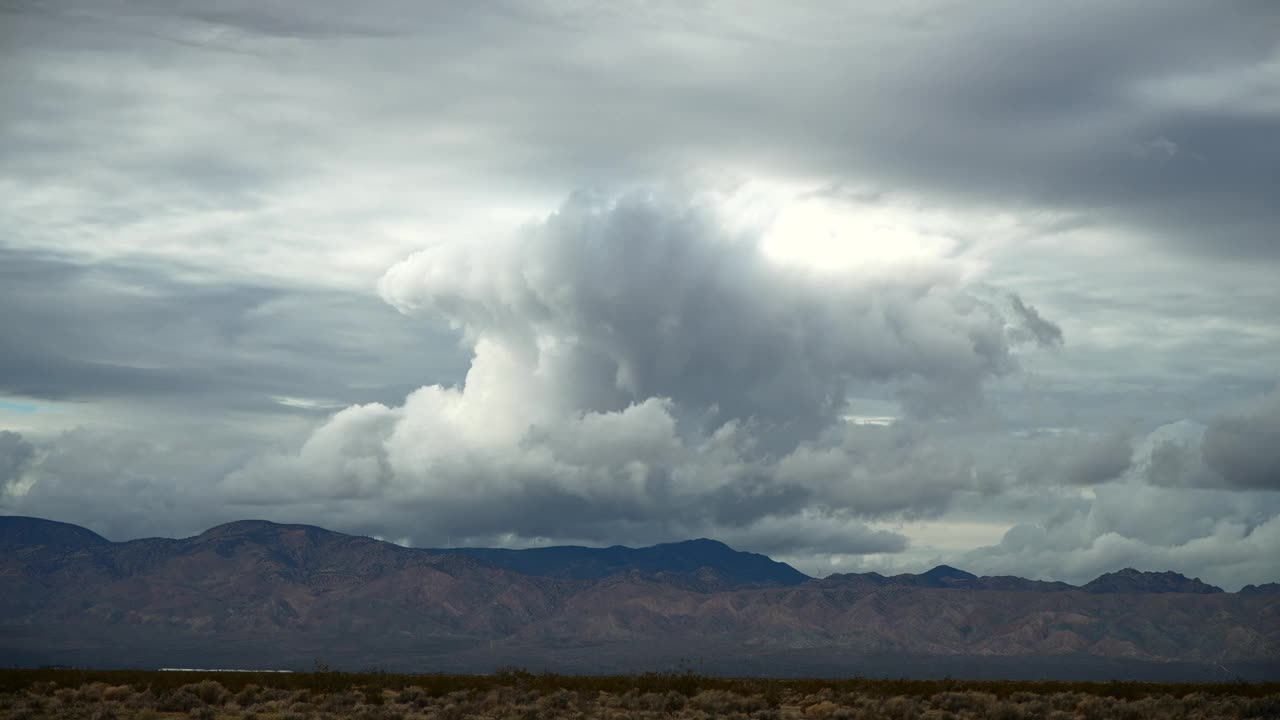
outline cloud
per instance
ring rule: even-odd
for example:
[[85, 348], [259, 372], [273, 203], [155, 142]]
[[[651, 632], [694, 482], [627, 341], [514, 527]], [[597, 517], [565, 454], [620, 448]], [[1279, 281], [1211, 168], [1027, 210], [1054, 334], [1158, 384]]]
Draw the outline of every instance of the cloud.
[[[1276, 259], [1269, 174], [1274, 165], [1276, 46], [1272, 7], [1244, 2], [1209, 8], [1191, 0], [1118, 4], [1097, 0], [1045, 9], [1014, 2], [959, 6], [945, 1], [892, 10], [856, 5], [759, 3], [734, 17], [700, 7], [600, 9], [534, 2], [511, 6], [364, 4], [356, 18], [329, 1], [294, 7], [230, 1], [213, 10], [180, 4], [123, 3], [118, 13], [94, 3], [64, 1], [56, 11], [27, 2], [13, 6], [3, 65], [12, 100], [0, 112], [0, 137], [6, 151], [4, 212], [24, 246], [52, 242], [94, 257], [130, 253], [188, 261], [198, 244], [202, 263], [226, 273], [362, 282], [404, 246], [394, 229], [453, 218], [460, 207], [483, 218], [496, 210], [478, 197], [493, 193], [525, 208], [584, 184], [631, 182], [706, 167], [906, 188], [941, 205], [1070, 215], [1103, 225], [1135, 228], [1150, 242], [1202, 257]], [[362, 233], [361, 253], [344, 246], [353, 231]], [[1179, 150], [1134, 154], [1134, 146]], [[404, 67], [433, 67], [429, 74], [403, 72]]]
[[1268, 394], [1237, 405], [1220, 414], [1205, 425], [1185, 422], [1168, 425], [1151, 434], [1138, 454], [1146, 459], [1141, 464], [1146, 479], [1154, 484], [1172, 487], [1214, 487], [1241, 491], [1258, 490], [1280, 490], [1280, 394], [1280, 390], [1273, 390]]
[[1020, 481], [1030, 484], [1058, 484], [1072, 486], [1090, 486], [1118, 479], [1131, 468], [1134, 449], [1131, 438], [1127, 432], [1100, 433], [1075, 431], [1066, 433], [1044, 433], [1015, 440], [1009, 444], [1019, 463], [1017, 470]]
[[[40, 399], [42, 413], [0, 415], [34, 448], [12, 509], [88, 523], [114, 537], [198, 530], [209, 523], [255, 514], [427, 542], [649, 541], [708, 534], [762, 547], [922, 557], [932, 549], [867, 529], [888, 517], [1052, 528], [1090, 503], [1147, 502], [1114, 491], [1136, 481], [1214, 507], [1222, 527], [1258, 528], [1271, 513], [1274, 409], [1228, 410], [1271, 387], [1279, 344], [1275, 188], [1278, 60], [1274, 8], [1266, 3], [1130, 2], [869, 5], [760, 3], [728, 15], [711, 5], [417, 4], [370, 0], [354, 15], [330, 0], [288, 5], [71, 1], [7, 4], [0, 53], [0, 226], [0, 395]], [[765, 261], [747, 222], [725, 222], [710, 199], [580, 197], [513, 238], [503, 232], [579, 187], [631, 187], [698, 172], [826, 193], [847, 223], [792, 254], [844, 268], [830, 273]], [[1057, 559], [1011, 553], [1009, 569], [1072, 568], [1071, 554], [1123, 561], [1125, 551], [1194, 568], [1197, 556], [1159, 553], [1216, 535], [1191, 515], [1179, 521], [1197, 536], [1161, 535], [1138, 515], [1074, 531], [1077, 545]], [[890, 427], [851, 426], [844, 414], [893, 421]], [[878, 262], [925, 254], [932, 262]], [[1125, 470], [1126, 430], [1135, 450]]]
[[1210, 424], [1204, 434], [1202, 451], [1205, 464], [1219, 474], [1227, 486], [1242, 489], [1280, 490], [1280, 388], [1266, 396], [1236, 411], [1219, 417]]
[[856, 518], [937, 512], [951, 495], [974, 485], [971, 460], [909, 426], [860, 426], [843, 421], [851, 390], [897, 391], [911, 417], [955, 416], [980, 403], [983, 381], [1015, 370], [1014, 345], [1029, 337], [1026, 312], [1008, 313], [943, 265], [892, 265], [823, 273], [773, 261], [763, 252], [758, 228], [737, 226], [725, 215], [727, 204], [706, 193], [683, 198], [665, 190], [609, 196], [573, 195], [558, 211], [495, 245], [459, 242], [422, 251], [387, 271], [379, 287], [385, 300], [413, 317], [444, 316], [474, 351], [471, 366], [461, 387], [424, 386], [396, 406], [361, 404], [337, 412], [293, 453], [262, 457], [228, 476], [224, 487], [243, 502], [280, 503], [300, 495], [336, 499], [394, 499], [427, 513], [436, 532], [488, 536], [503, 533], [616, 541], [621, 533], [654, 540], [735, 530], [772, 548], [800, 531], [791, 521], [803, 513], [844, 517], [848, 524], [797, 543], [805, 547], [899, 548], [903, 540], [859, 526]]
[[903, 534], [890, 530], [870, 528], [844, 513], [818, 512], [810, 510], [786, 517], [768, 517], [746, 528], [726, 530], [721, 536], [724, 541], [735, 547], [749, 547], [753, 551], [775, 556], [789, 554], [805, 556], [824, 555], [862, 555], [882, 553], [899, 553], [907, 548], [911, 542]]
[[1061, 503], [1046, 517], [1038, 521], [1024, 521], [1011, 528], [998, 544], [958, 554], [950, 560], [962, 567], [988, 574], [1016, 574], [1081, 582], [1125, 566], [1153, 570], [1172, 569], [1232, 589], [1263, 578], [1280, 577], [1280, 562], [1274, 551], [1280, 541], [1280, 505], [1275, 499], [1209, 489], [1163, 488], [1136, 481], [1100, 486], [1092, 497], [1073, 503]]
[[1026, 304], [1017, 294], [1011, 293], [1009, 299], [1014, 311], [1021, 319], [1027, 331], [1040, 345], [1048, 347], [1063, 344], [1063, 334], [1061, 328], [1055, 323], [1045, 320], [1034, 307]]
[[762, 251], [758, 237], [724, 230], [707, 203], [639, 193], [612, 199], [576, 195], [547, 220], [494, 247], [453, 243], [423, 251], [388, 270], [379, 287], [384, 298], [404, 313], [444, 316], [477, 346], [491, 342], [528, 371], [519, 381], [525, 392], [541, 392], [539, 401], [598, 411], [615, 410], [650, 397], [674, 398], [682, 408], [740, 420], [754, 418], [776, 425], [797, 422], [800, 434], [838, 418], [851, 384], [892, 384], [924, 414], [960, 410], [979, 401], [983, 380], [1012, 371], [1011, 336], [1025, 329], [1026, 313], [1005, 317], [998, 306], [966, 287], [958, 273], [942, 265], [903, 266], [881, 276], [814, 273], [773, 262]]
[[272, 412], [317, 410], [300, 403], [281, 404], [275, 398], [333, 398], [346, 401], [401, 398], [423, 372], [461, 375], [466, 356], [457, 350], [447, 328], [406, 320], [370, 294], [268, 285], [207, 282], [141, 260], [87, 263], [58, 253], [0, 247], [0, 305], [20, 310], [0, 317], [0, 393], [72, 402], [125, 401], [181, 406], [186, 413], [194, 407]]
[[35, 453], [35, 448], [18, 433], [9, 431], [0, 431], [0, 502], [8, 495], [11, 487], [16, 485], [21, 478], [23, 471], [32, 459]]

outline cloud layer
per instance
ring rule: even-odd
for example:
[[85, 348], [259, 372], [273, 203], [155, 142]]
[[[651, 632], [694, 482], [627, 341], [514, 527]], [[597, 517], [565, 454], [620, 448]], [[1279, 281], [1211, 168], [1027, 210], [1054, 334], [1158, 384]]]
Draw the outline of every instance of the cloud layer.
[[1274, 2], [1174, 0], [1056, 4], [930, 0], [888, 7], [874, 3], [484, 3], [299, 3], [8, 0], [0, 15], [0, 434], [0, 509], [80, 522], [115, 538], [195, 532], [213, 523], [256, 515], [427, 543], [637, 542], [705, 534], [783, 556], [808, 570], [921, 569], [934, 561], [1074, 580], [1121, 563], [1180, 570], [1228, 585], [1276, 580], [1274, 538], [1280, 314], [1275, 167], [1280, 164], [1280, 10]]

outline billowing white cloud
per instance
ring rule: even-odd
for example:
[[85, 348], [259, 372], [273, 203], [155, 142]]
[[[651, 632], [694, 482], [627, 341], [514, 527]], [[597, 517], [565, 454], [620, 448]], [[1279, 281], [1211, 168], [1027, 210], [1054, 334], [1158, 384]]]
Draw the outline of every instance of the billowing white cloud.
[[[295, 452], [264, 457], [229, 475], [225, 486], [247, 502], [285, 501], [300, 494], [338, 499], [380, 497], [416, 503], [456, 533], [597, 538], [605, 542], [621, 523], [650, 538], [760, 525], [761, 542], [772, 547], [785, 535], [777, 520], [808, 512], [843, 518], [851, 547], [900, 548], [900, 541], [864, 529], [855, 518], [936, 512], [977, 481], [972, 459], [908, 425], [885, 427], [844, 422], [850, 392], [897, 392], [908, 418], [953, 417], [980, 405], [984, 381], [1015, 370], [1014, 345], [1043, 335], [1042, 321], [1017, 298], [1014, 305], [940, 261], [819, 272], [771, 259], [763, 249], [761, 228], [733, 224], [715, 196], [654, 191], [610, 197], [575, 194], [554, 214], [495, 244], [457, 242], [421, 251], [388, 270], [379, 287], [385, 300], [411, 316], [446, 317], [473, 350], [472, 364], [461, 387], [424, 386], [398, 406], [361, 405], [336, 413]], [[827, 547], [839, 544], [828, 527], [822, 540], [797, 541]]]

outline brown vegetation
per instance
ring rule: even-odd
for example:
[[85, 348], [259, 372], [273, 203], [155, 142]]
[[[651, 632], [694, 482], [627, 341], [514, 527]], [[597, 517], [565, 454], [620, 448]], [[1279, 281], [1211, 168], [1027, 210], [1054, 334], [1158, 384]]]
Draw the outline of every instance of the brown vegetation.
[[763, 720], [855, 719], [862, 720], [962, 720], [970, 718], [1077, 720], [1280, 718], [1280, 683], [1189, 684], [917, 681], [903, 680], [783, 680], [710, 678], [687, 673], [600, 677], [537, 675], [515, 670], [485, 676], [316, 673], [282, 674], [238, 673], [177, 673], [134, 671], [17, 670], [0, 672], [0, 719], [159, 720], [163, 718], [198, 718], [208, 720], [429, 720], [535, 720], [557, 718], [665, 718]]

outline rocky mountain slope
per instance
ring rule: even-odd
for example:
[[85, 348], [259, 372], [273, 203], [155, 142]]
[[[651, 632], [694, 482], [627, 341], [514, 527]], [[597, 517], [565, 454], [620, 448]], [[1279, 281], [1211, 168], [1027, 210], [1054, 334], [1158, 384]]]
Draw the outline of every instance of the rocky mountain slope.
[[1195, 667], [1227, 674], [1237, 665], [1275, 667], [1280, 654], [1280, 607], [1270, 592], [1228, 593], [1172, 573], [1113, 572], [1081, 588], [1009, 577], [980, 577], [945, 566], [917, 575], [850, 574], [812, 580], [781, 563], [704, 540], [645, 548], [560, 548], [524, 551], [423, 550], [302, 526], [246, 521], [218, 526], [192, 538], [109, 542], [83, 528], [36, 519], [0, 517], [0, 656], [13, 664], [307, 666], [317, 656], [349, 666], [488, 671], [506, 663], [586, 672], [671, 666], [685, 658], [709, 658], [725, 672], [774, 672], [790, 666], [818, 674], [865, 666], [907, 675], [951, 658], [962, 671], [1003, 660], [1006, 674], [1082, 666], [1105, 678], [1127, 675], [1116, 662]]
[[781, 586], [802, 584], [811, 578], [789, 566], [763, 555], [736, 551], [724, 544], [710, 539], [699, 539], [682, 542], [661, 544], [637, 549], [620, 546], [597, 548], [569, 546], [524, 549], [468, 548], [434, 549], [428, 552], [457, 555], [471, 558], [482, 564], [511, 570], [522, 574], [567, 579], [598, 579], [625, 572], [637, 572], [659, 579], [665, 578], [689, 582], [692, 575], [710, 570], [720, 581], [714, 589], [730, 589], [755, 586]]

